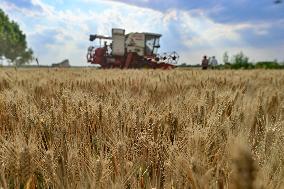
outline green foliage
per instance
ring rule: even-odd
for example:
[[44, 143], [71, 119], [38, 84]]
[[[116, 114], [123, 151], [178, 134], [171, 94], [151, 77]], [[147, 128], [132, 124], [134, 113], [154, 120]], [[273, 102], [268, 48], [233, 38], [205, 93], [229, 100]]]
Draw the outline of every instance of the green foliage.
[[179, 65], [176, 67], [187, 68], [194, 68], [202, 66], [199, 64], [194, 64], [192, 65], [190, 64], [183, 63]]
[[224, 64], [229, 64], [229, 57], [228, 52], [225, 52], [223, 55], [223, 60]]
[[12, 21], [10, 21], [8, 17], [4, 12], [4, 11], [0, 9], [0, 57], [4, 57], [9, 61], [17, 65], [22, 65], [26, 63], [27, 63], [33, 59], [33, 51], [27, 47], [26, 37], [24, 33], [21, 31], [19, 26], [16, 22]]
[[279, 64], [276, 60], [274, 61], [261, 61], [254, 64], [250, 62], [249, 61], [249, 57], [248, 57], [242, 52], [238, 53], [231, 58], [231, 62], [229, 62], [229, 57], [227, 52], [225, 52], [223, 56], [223, 59], [224, 65], [219, 65], [218, 69], [284, 69], [284, 64]]
[[234, 69], [250, 69], [254, 68], [254, 65], [250, 63], [249, 62], [249, 58], [246, 56], [245, 56], [243, 52], [241, 52], [233, 56], [232, 61], [232, 63], [231, 68]]
[[281, 65], [276, 62], [278, 61], [263, 61], [261, 62], [257, 62], [255, 66], [255, 68], [270, 69], [280, 69], [284, 68], [284, 65]]

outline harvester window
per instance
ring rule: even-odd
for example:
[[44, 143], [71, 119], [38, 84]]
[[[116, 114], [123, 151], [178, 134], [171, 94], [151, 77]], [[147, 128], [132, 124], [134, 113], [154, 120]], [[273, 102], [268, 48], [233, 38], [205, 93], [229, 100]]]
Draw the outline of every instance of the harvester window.
[[152, 55], [157, 53], [158, 48], [160, 47], [159, 44], [159, 37], [155, 36], [146, 36], [145, 47], [146, 47], [145, 52], [146, 50], [146, 55], [148, 56], [152, 56]]
[[155, 41], [153, 53], [156, 55], [158, 52], [157, 53], [158, 49], [159, 47], [160, 49], [160, 43], [159, 45], [160, 38], [156, 38]]

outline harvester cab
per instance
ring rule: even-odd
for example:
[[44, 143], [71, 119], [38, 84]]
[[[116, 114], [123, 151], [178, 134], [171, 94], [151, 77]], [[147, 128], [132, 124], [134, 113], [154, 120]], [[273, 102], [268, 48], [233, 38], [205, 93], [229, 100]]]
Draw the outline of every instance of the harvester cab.
[[[176, 52], [168, 53], [164, 53], [163, 56], [158, 54], [158, 50], [160, 47], [160, 40], [161, 34], [149, 33], [133, 33], [125, 34], [125, 30], [121, 29], [112, 29], [112, 35], [111, 37], [100, 35], [90, 35], [90, 41], [99, 40], [100, 47], [96, 48], [92, 46], [88, 47], [87, 61], [92, 64], [97, 64], [104, 68], [160, 68], [165, 69], [174, 68], [178, 61], [179, 56]], [[102, 47], [102, 40], [105, 43]]]

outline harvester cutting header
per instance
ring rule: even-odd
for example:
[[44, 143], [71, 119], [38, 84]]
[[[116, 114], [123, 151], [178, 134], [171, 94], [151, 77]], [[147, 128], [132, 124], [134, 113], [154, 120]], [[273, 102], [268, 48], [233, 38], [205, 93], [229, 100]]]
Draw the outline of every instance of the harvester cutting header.
[[[112, 37], [105, 36], [101, 35], [90, 35], [90, 41], [95, 41], [93, 40], [99, 39], [100, 47], [96, 48], [92, 46], [88, 47], [87, 61], [92, 64], [97, 64], [104, 68], [158, 68], [167, 69], [174, 68], [178, 61], [179, 56], [176, 52], [168, 53], [164, 53], [160, 56], [157, 52], [160, 47], [159, 41], [160, 41], [161, 34], [149, 33], [133, 33], [125, 34], [125, 29], [112, 29]], [[101, 45], [102, 40], [104, 41], [104, 46]]]

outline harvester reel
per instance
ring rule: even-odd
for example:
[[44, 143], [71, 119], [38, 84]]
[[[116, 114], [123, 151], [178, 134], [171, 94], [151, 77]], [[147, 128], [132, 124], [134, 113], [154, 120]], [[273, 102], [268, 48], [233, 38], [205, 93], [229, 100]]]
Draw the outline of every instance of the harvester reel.
[[157, 54], [155, 58], [156, 63], [157, 62], [160, 62], [163, 58], [160, 54]]
[[173, 64], [177, 64], [180, 56], [179, 56], [177, 52], [176, 53], [175, 51], [171, 53], [168, 57], [168, 63]]
[[161, 61], [165, 62], [163, 63], [168, 63], [169, 61], [169, 55], [166, 54], [168, 53], [163, 53], [163, 55], [161, 57]]

